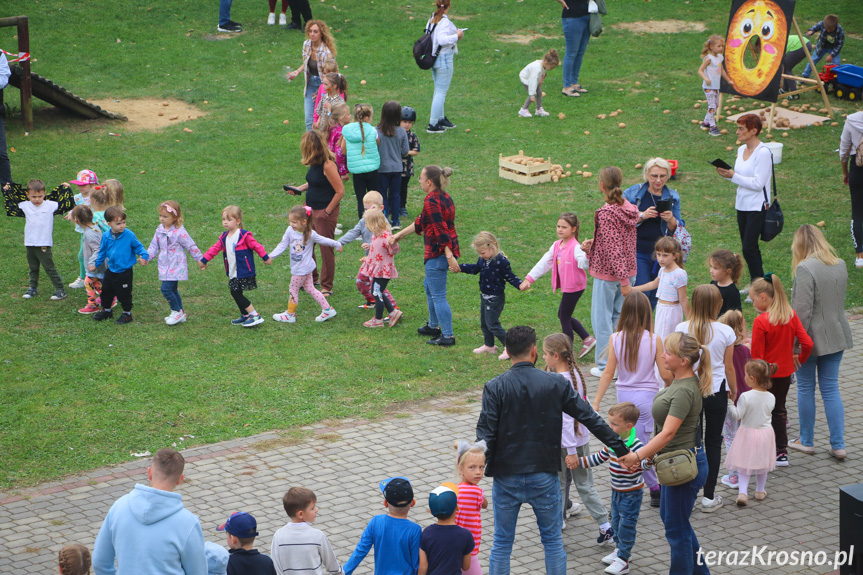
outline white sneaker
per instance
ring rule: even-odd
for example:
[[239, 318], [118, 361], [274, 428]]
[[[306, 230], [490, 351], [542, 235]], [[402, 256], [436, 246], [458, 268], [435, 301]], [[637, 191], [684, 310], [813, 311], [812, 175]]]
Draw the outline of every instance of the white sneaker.
[[68, 287], [75, 289], [85, 288], [85, 281], [84, 279], [79, 277], [74, 281], [68, 285]]
[[739, 290], [740, 295], [748, 295], [750, 290], [751, 284], [744, 287]]
[[286, 311], [279, 314], [273, 314], [273, 318], [275, 321], [287, 323], [296, 323], [296, 314], [291, 314]]
[[549, 113], [542, 108], [538, 108], [535, 113], [536, 116], [541, 117], [546, 117], [550, 115]]
[[707, 498], [702, 498], [702, 512], [710, 513], [715, 511], [723, 506], [723, 501], [720, 495], [716, 494], [712, 500]]
[[582, 509], [582, 504], [575, 502], [573, 502], [571, 507], [565, 510], [565, 514], [567, 518], [580, 513]]
[[590, 374], [596, 378], [600, 378], [602, 375], [604, 370], [599, 368], [600, 367], [594, 367], [590, 369]]
[[267, 20], [267, 24], [271, 26], [275, 25], [275, 13], [270, 13]]
[[282, 26], [286, 26], [287, 24], [286, 16], [284, 13], [280, 13], [279, 16], [279, 25]]
[[524, 118], [532, 117], [532, 114], [527, 109], [523, 108], [521, 108], [517, 114], [521, 117], [526, 117]]
[[603, 557], [601, 561], [606, 565], [612, 565], [617, 558], [618, 560], [618, 552], [616, 548], [609, 554], [607, 556]]
[[856, 258], [855, 261], [855, 267], [859, 268], [863, 268], [863, 258]]
[[751, 304], [753, 303], [753, 299], [752, 301], [751, 297], [747, 296], [744, 301], [744, 303]]
[[621, 575], [628, 574], [630, 571], [628, 562], [623, 560], [619, 558], [615, 558], [612, 564], [604, 570], [605, 573], [613, 575]]
[[315, 321], [322, 322], [326, 321], [331, 318], [336, 316], [337, 314], [336, 310], [332, 306], [327, 310], [323, 310], [320, 315], [315, 318]]
[[186, 321], [186, 314], [182, 311], [178, 311], [171, 314], [165, 321], [167, 325], [175, 325]]

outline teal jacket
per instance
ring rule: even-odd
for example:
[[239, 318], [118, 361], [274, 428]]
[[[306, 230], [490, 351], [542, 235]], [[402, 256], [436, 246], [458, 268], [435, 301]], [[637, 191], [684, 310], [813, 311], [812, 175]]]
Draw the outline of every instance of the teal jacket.
[[345, 125], [342, 131], [346, 144], [347, 167], [349, 172], [353, 174], [372, 172], [380, 168], [380, 158], [376, 141], [377, 137], [377, 131], [371, 124], [363, 122], [362, 133], [358, 121]]

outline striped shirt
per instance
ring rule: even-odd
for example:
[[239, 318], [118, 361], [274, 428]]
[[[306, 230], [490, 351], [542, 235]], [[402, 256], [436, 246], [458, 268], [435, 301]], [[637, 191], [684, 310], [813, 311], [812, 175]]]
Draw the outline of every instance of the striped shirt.
[[479, 548], [482, 532], [481, 512], [483, 499], [483, 489], [477, 485], [466, 482], [461, 482], [458, 486], [458, 508], [456, 512], [456, 524], [467, 529], [472, 533], [475, 545], [471, 554], [475, 556], [479, 553]]
[[[642, 472], [640, 468], [634, 472], [630, 472], [620, 464], [618, 459], [607, 447], [603, 446], [603, 448], [598, 452], [585, 457], [579, 457], [579, 465], [586, 468], [599, 466], [607, 461], [610, 461], [611, 486], [613, 490], [623, 492], [633, 491], [643, 488], [644, 484], [642, 477]], [[636, 438], [631, 445], [627, 444], [631, 452], [634, 452], [643, 447], [643, 443]]]
[[687, 272], [683, 269], [679, 267], [671, 272], [667, 272], [661, 267], [659, 271], [659, 281], [656, 295], [658, 299], [671, 303], [675, 303], [679, 302], [679, 294], [678, 289], [687, 285]]

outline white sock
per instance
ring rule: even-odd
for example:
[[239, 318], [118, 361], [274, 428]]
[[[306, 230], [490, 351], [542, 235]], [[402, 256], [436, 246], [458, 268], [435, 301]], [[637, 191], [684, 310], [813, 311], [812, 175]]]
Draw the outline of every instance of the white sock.
[[611, 527], [610, 522], [606, 522], [602, 524], [599, 527], [602, 532], [605, 532]]

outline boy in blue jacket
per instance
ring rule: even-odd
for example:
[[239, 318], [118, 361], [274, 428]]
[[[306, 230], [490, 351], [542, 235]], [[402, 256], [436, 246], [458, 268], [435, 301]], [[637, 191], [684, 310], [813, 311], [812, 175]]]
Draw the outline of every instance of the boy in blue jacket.
[[133, 268], [137, 260], [143, 265], [147, 264], [149, 257], [147, 250], [131, 230], [126, 229], [126, 215], [123, 209], [117, 206], [111, 206], [104, 212], [105, 219], [111, 229], [103, 234], [99, 250], [89, 262], [89, 269], [94, 272], [107, 258], [108, 266], [103, 280], [101, 296], [102, 310], [94, 314], [94, 320], [100, 321], [114, 317], [111, 306], [115, 296], [123, 307], [123, 314], [116, 320], [116, 324], [127, 324], [134, 320], [131, 313], [132, 306]]

